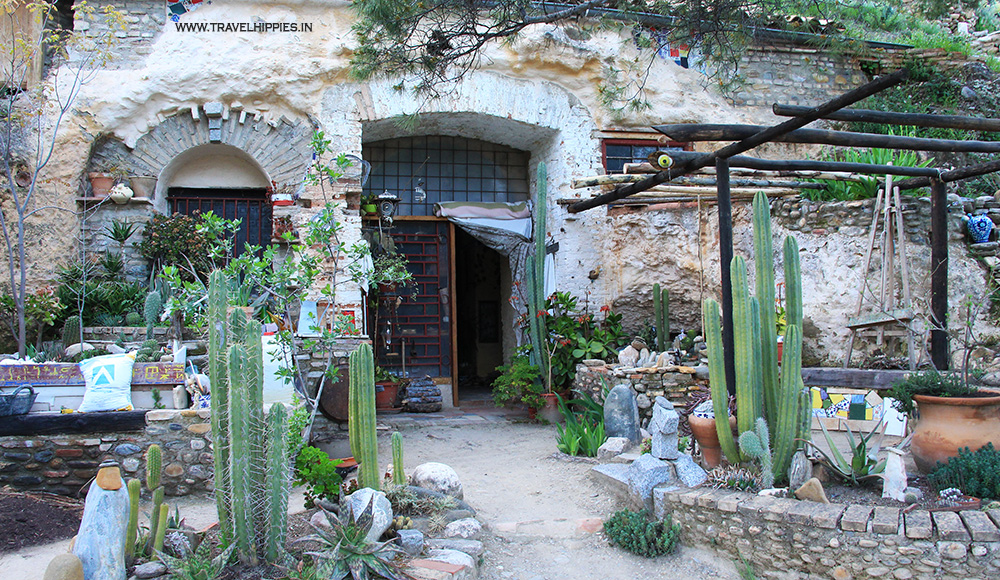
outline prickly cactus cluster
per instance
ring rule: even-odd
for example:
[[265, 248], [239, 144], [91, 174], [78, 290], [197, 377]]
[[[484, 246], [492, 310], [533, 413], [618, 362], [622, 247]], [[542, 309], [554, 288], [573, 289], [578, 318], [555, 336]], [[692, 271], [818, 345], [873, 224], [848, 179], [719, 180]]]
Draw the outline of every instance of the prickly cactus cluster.
[[212, 421], [216, 500], [223, 543], [234, 543], [242, 561], [256, 565], [259, 555], [272, 564], [281, 558], [287, 524], [287, 504], [290, 485], [290, 467], [287, 455], [287, 412], [281, 404], [272, 405], [265, 422], [263, 407], [263, 358], [260, 323], [247, 318], [241, 309], [234, 309], [228, 316], [226, 296], [229, 285], [224, 273], [211, 273], [209, 289], [209, 375], [212, 387]]

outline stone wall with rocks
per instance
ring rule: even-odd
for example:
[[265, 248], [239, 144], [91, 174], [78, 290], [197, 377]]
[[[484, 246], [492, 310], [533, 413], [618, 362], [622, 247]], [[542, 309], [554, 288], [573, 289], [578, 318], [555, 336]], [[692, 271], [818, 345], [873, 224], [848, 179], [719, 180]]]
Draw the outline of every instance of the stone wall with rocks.
[[65, 495], [77, 495], [96, 473], [100, 462], [111, 459], [121, 463], [124, 478], [145, 478], [145, 450], [153, 443], [159, 444], [163, 450], [162, 479], [166, 495], [179, 496], [198, 491], [210, 491], [214, 488], [210, 414], [208, 410], [154, 410], [146, 413], [147, 426], [143, 431], [82, 435], [0, 436], [0, 484], [27, 491], [43, 491]]
[[[710, 204], [674, 204], [611, 208], [608, 212], [609, 233], [607, 246], [614, 259], [606, 261], [599, 275], [604, 284], [614, 288], [612, 306], [623, 315], [623, 326], [635, 333], [652, 317], [652, 287], [656, 283], [669, 290], [671, 332], [701, 327], [701, 300], [721, 295], [717, 208]], [[854, 317], [863, 276], [861, 272], [871, 226], [874, 200], [819, 202], [795, 198], [776, 198], [771, 201], [772, 223], [775, 245], [776, 282], [783, 280], [781, 243], [787, 234], [796, 237], [800, 250], [804, 308], [804, 364], [808, 366], [842, 365], [850, 333], [846, 325], [849, 317]], [[963, 324], [956, 310], [969, 300], [985, 304], [989, 264], [970, 251], [959, 205], [971, 204], [973, 211], [991, 211], [984, 198], [966, 201], [953, 196], [956, 206], [948, 215], [949, 263], [949, 302], [954, 312], [953, 329]], [[930, 199], [904, 196], [902, 207], [913, 307], [917, 314], [918, 346], [927, 335], [930, 304]], [[738, 201], [733, 208], [734, 253], [747, 257], [753, 256], [750, 202]], [[997, 332], [985, 308], [976, 311], [973, 323], [980, 335]], [[878, 273], [873, 265], [869, 276], [877, 291]], [[749, 272], [751, 285], [755, 273]], [[878, 263], [877, 251], [872, 262]]]
[[868, 81], [857, 60], [849, 59], [831, 52], [805, 46], [785, 44], [775, 44], [747, 50], [741, 59], [740, 70], [747, 83], [733, 94], [732, 99], [735, 104], [743, 106], [769, 107], [775, 103], [809, 106], [816, 106]]
[[160, 35], [167, 20], [165, 3], [158, 0], [125, 0], [113, 4], [118, 11], [122, 13], [124, 28], [111, 27], [103, 15], [98, 2], [93, 14], [88, 15], [77, 13], [74, 19], [74, 32], [82, 33], [95, 38], [108, 33], [110, 28], [115, 42], [110, 48], [112, 57], [105, 67], [113, 69], [124, 69], [133, 68], [142, 63], [152, 52], [155, 39]]
[[644, 373], [633, 369], [625, 370], [621, 365], [609, 364], [596, 360], [587, 360], [585, 364], [578, 364], [573, 389], [588, 393], [601, 402], [604, 383], [610, 388], [620, 385], [626, 385], [635, 396], [640, 416], [640, 427], [647, 428], [653, 412], [653, 404], [657, 396], [663, 396], [676, 407], [683, 409], [688, 403], [690, 394], [700, 391], [707, 391], [708, 381], [698, 377], [695, 368], [684, 366], [673, 366], [660, 369], [641, 369]]
[[918, 509], [904, 514], [899, 508], [816, 503], [707, 488], [680, 491], [660, 487], [653, 491], [655, 515], [662, 519], [668, 514], [681, 525], [683, 543], [724, 553], [733, 560], [743, 559], [751, 563], [761, 576], [779, 578], [833, 578], [839, 580], [867, 578], [923, 579], [938, 578], [996, 578], [1000, 573], [1000, 510], [949, 512], [930, 512]]

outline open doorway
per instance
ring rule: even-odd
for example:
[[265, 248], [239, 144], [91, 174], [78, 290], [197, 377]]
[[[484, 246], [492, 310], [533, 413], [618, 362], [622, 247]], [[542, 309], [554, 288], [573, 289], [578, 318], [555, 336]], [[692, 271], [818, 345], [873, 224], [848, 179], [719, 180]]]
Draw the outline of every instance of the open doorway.
[[491, 384], [498, 374], [494, 369], [504, 363], [502, 310], [509, 294], [510, 276], [508, 260], [459, 228], [455, 228], [456, 300], [458, 395], [462, 404], [491, 400]]

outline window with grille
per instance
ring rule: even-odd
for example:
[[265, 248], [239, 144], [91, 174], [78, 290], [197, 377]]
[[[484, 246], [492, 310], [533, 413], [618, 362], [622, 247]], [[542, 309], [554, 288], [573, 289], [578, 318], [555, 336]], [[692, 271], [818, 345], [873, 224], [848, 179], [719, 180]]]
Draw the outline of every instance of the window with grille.
[[[529, 153], [504, 146], [472, 139], [444, 136], [422, 136], [395, 139], [365, 144], [363, 157], [372, 164], [371, 175], [363, 193], [377, 195], [386, 190], [402, 198], [396, 213], [402, 216], [433, 216], [433, 204], [444, 201], [494, 202], [521, 202], [529, 199], [528, 176]], [[421, 200], [416, 191], [418, 184], [427, 196]]]
[[607, 174], [619, 174], [624, 173], [624, 167], [626, 163], [640, 163], [648, 161], [648, 156], [652, 153], [659, 150], [667, 151], [674, 150], [680, 151], [688, 149], [685, 144], [672, 142], [665, 146], [654, 140], [607, 139], [602, 141], [602, 151], [605, 169]]

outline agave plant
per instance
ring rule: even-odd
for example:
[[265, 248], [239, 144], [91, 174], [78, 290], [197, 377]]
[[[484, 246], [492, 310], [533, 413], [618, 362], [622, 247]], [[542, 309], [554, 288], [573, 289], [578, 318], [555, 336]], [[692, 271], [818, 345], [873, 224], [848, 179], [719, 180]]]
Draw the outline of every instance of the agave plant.
[[[844, 425], [851, 453], [849, 459], [839, 451], [823, 422], [819, 422], [830, 451], [829, 455], [810, 441], [803, 441], [819, 454], [822, 463], [837, 477], [852, 485], [856, 485], [860, 482], [878, 477], [885, 470], [886, 460], [877, 458], [885, 435], [886, 425], [882, 418], [868, 434], [864, 435], [859, 431], [857, 441], [853, 432], [845, 421]], [[895, 446], [901, 448], [909, 442], [909, 436]]]
[[371, 542], [365, 539], [373, 524], [373, 498], [357, 518], [353, 517], [349, 504], [341, 504], [343, 513], [339, 516], [324, 509], [322, 510], [329, 524], [329, 529], [313, 525], [315, 534], [300, 538], [299, 542], [313, 541], [323, 545], [322, 551], [306, 552], [317, 560], [317, 577], [332, 580], [340, 580], [349, 577], [355, 580], [367, 580], [372, 575], [390, 580], [409, 580], [390, 562], [400, 551], [389, 542]]

